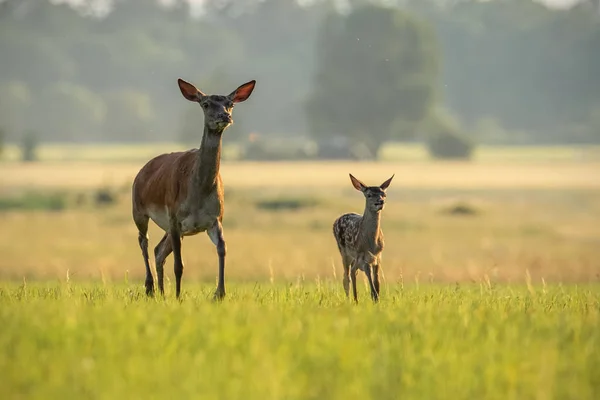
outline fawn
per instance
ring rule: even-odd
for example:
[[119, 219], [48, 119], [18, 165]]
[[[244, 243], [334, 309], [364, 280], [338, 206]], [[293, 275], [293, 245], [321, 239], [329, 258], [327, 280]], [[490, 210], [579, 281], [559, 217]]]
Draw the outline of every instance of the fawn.
[[337, 218], [333, 225], [333, 231], [342, 259], [344, 270], [343, 285], [347, 298], [349, 294], [349, 282], [352, 281], [352, 286], [354, 301], [357, 302], [356, 278], [357, 270], [362, 270], [366, 275], [369, 282], [372, 300], [376, 303], [379, 299], [379, 271], [381, 264], [381, 255], [384, 248], [384, 236], [380, 227], [381, 211], [383, 210], [386, 196], [386, 191], [393, 179], [394, 175], [379, 186], [367, 186], [351, 174], [349, 174], [353, 187], [364, 194], [366, 201], [364, 212], [362, 216], [355, 213], [347, 213]]

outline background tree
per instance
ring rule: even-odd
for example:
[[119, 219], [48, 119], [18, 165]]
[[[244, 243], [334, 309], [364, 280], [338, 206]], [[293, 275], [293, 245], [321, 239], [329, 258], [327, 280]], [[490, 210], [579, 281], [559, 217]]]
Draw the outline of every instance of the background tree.
[[[413, 114], [420, 95], [448, 109], [467, 130], [494, 125], [493, 133], [478, 136], [484, 141], [493, 136], [493, 143], [557, 143], [593, 141], [600, 97], [600, 22], [593, 1], [582, 2], [571, 9], [553, 10], [534, 0], [459, 1], [421, 0], [348, 0], [349, 7], [340, 8], [337, 0], [286, 1], [270, 0], [204, 0], [204, 13], [193, 17], [187, 0], [161, 2], [154, 0], [81, 0], [75, 8], [51, 0], [0, 0], [0, 125], [5, 127], [8, 142], [18, 142], [25, 131], [33, 128], [43, 141], [178, 141], [185, 122], [186, 105], [176, 87], [176, 77], [207, 83], [206, 90], [223, 90], [220, 84], [209, 82], [219, 70], [234, 85], [253, 79], [259, 81], [251, 103], [239, 113], [228, 137], [231, 141], [257, 131], [264, 138], [291, 136], [302, 139], [309, 131], [319, 140], [347, 132], [349, 138], [402, 138], [417, 131]], [[394, 104], [397, 119], [385, 128], [380, 122], [390, 116], [382, 111], [360, 114], [361, 129], [350, 133], [338, 126], [345, 114], [336, 115], [337, 109], [321, 112], [339, 102], [339, 111], [357, 114], [345, 105], [346, 99], [360, 99], [375, 91], [383, 93], [402, 82], [403, 97], [379, 98], [383, 104]], [[350, 26], [350, 17], [363, 7], [386, 3], [391, 9], [374, 24]], [[134, 110], [129, 117], [104, 118], [99, 123], [97, 114], [118, 112], [110, 104], [118, 93], [129, 93], [119, 100]], [[69, 110], [88, 113], [77, 117], [53, 118], [45, 113], [54, 108], [64, 115]], [[405, 64], [387, 69], [376, 63], [384, 59], [391, 66], [399, 53]], [[68, 93], [45, 96], [58, 85], [69, 86]], [[421, 57], [439, 59], [440, 77], [434, 77], [438, 62], [416, 61]], [[336, 86], [346, 94], [332, 101], [329, 94]], [[130, 127], [138, 117], [140, 126], [151, 124], [151, 128]], [[422, 70], [414, 67], [418, 62], [429, 66]], [[398, 34], [396, 27], [413, 26]], [[153, 112], [151, 120], [147, 119], [145, 108]], [[316, 114], [307, 110], [318, 103]], [[50, 103], [41, 105], [42, 93]], [[82, 97], [84, 106], [72, 104]], [[359, 80], [347, 78], [360, 73]]]
[[37, 139], [43, 141], [61, 141], [65, 142], [98, 141], [100, 137], [101, 127], [106, 114], [106, 107], [102, 98], [84, 86], [66, 82], [58, 82], [47, 86], [35, 94], [30, 115], [36, 116], [30, 124], [38, 135]]
[[439, 159], [470, 159], [474, 149], [474, 143], [465, 133], [459, 121], [445, 109], [440, 107], [434, 107], [428, 117], [419, 127], [419, 131], [431, 157]]
[[600, 81], [597, 77], [600, 70], [600, 24], [589, 3], [582, 3], [566, 10], [549, 9], [540, 2], [530, 0], [476, 1], [442, 2], [440, 7], [434, 0], [414, 1], [409, 1], [407, 7], [431, 23], [437, 32], [441, 44], [443, 64], [442, 73], [442, 100], [464, 122], [471, 127], [476, 126], [481, 118], [492, 119], [505, 128], [504, 143], [542, 143], [578, 141], [584, 138], [573, 134], [572, 128], [587, 118], [600, 92]]
[[329, 2], [316, 2], [301, 6], [298, 1], [264, 0], [260, 1], [206, 0], [208, 8], [207, 20], [231, 32], [235, 32], [241, 43], [238, 61], [232, 63], [224, 62], [220, 65], [234, 82], [257, 79], [257, 86], [252, 101], [245, 106], [244, 115], [250, 115], [245, 135], [253, 131], [259, 132], [264, 135], [291, 136], [305, 135], [308, 129], [303, 111], [303, 105], [312, 87], [311, 82], [313, 71], [315, 55], [314, 47], [317, 42], [317, 29], [326, 14], [331, 8]]
[[0, 126], [0, 159], [1, 159], [3, 154], [6, 137], [6, 132], [4, 128]]
[[149, 96], [146, 92], [142, 92], [130, 89], [114, 90], [104, 96], [106, 108], [106, 115], [102, 128], [102, 139], [105, 141], [143, 141], [148, 139], [152, 135], [152, 131], [156, 128], [154, 122], [154, 117], [157, 113], [153, 108], [153, 103]]
[[425, 117], [434, 101], [438, 67], [436, 39], [426, 24], [399, 10], [373, 6], [364, 6], [354, 10], [346, 17], [329, 17], [321, 31], [323, 44], [318, 52], [319, 60], [312, 92], [305, 106], [312, 134], [316, 139], [328, 134], [347, 135], [354, 143], [364, 143], [374, 158], [382, 143], [394, 135], [408, 137], [412, 132], [392, 132], [392, 126], [398, 126], [398, 120], [417, 123]]
[[18, 81], [11, 81], [0, 85], [0, 125], [5, 129], [5, 140], [9, 141], [14, 141], [18, 139], [24, 128], [33, 118], [29, 115], [31, 112], [30, 108], [32, 103], [32, 96], [28, 86], [24, 82]]

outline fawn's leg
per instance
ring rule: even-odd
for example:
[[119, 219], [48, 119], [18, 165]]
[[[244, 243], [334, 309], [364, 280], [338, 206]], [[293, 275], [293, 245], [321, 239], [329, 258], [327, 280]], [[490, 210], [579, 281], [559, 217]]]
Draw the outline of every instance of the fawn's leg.
[[157, 276], [158, 288], [161, 294], [164, 295], [164, 284], [163, 280], [164, 274], [164, 265], [166, 258], [170, 255], [173, 250], [169, 234], [165, 233], [163, 237], [159, 243], [154, 249], [155, 261]]
[[352, 285], [353, 296], [356, 303], [358, 303], [357, 296], [357, 292], [356, 283], [357, 273], [358, 269], [355, 262], [352, 266], [350, 270], [350, 277]]
[[379, 274], [380, 264], [378, 263], [374, 265], [373, 266], [373, 285], [378, 298], [379, 298], [380, 292], [380, 287]]
[[371, 271], [371, 265], [365, 265], [364, 267], [364, 271], [367, 277], [369, 283], [371, 295], [373, 301], [376, 302], [378, 301], [378, 291], [375, 290], [374, 282], [373, 281]]
[[216, 245], [219, 263], [218, 280], [218, 284], [216, 290], [214, 294], [214, 300], [222, 300], [225, 296], [225, 284], [224, 277], [225, 267], [226, 245], [224, 238], [223, 233], [221, 222], [217, 220], [213, 226], [207, 231], [208, 235], [213, 243]]
[[350, 273], [351, 261], [350, 257], [346, 256], [347, 255], [342, 255], [343, 269], [344, 267], [343, 278], [343, 285], [346, 296], [347, 297], [349, 297], [349, 293]]
[[149, 263], [148, 246], [148, 234], [147, 236], [149, 218], [143, 214], [138, 216], [134, 216], [134, 221], [138, 229], [138, 242], [141, 249], [145, 265], [146, 274], [145, 283], [146, 295], [152, 296], [154, 291], [154, 283], [152, 274]]

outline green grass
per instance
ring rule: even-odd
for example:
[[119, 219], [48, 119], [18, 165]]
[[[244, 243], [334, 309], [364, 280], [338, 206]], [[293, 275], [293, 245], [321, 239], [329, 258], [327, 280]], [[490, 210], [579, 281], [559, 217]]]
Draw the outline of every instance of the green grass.
[[600, 289], [597, 285], [532, 287], [521, 286], [465, 285], [385, 286], [380, 305], [371, 304], [361, 281], [359, 289], [360, 305], [349, 304], [343, 295], [340, 284], [327, 281], [314, 284], [271, 285], [229, 284], [227, 299], [218, 305], [210, 301], [213, 284], [184, 284], [183, 302], [175, 301], [170, 283], [166, 299], [146, 299], [139, 284], [96, 285], [68, 283], [0, 284], [0, 345], [3, 350], [0, 360], [0, 391], [5, 399], [35, 398], [68, 399], [162, 399], [166, 398], [283, 399], [592, 399], [600, 386], [600, 342], [599, 327]]
[[58, 211], [67, 208], [67, 196], [63, 193], [50, 193], [34, 192], [30, 191], [19, 196], [0, 197], [0, 212], [4, 212], [10, 210], [27, 210], [29, 211], [36, 210]]

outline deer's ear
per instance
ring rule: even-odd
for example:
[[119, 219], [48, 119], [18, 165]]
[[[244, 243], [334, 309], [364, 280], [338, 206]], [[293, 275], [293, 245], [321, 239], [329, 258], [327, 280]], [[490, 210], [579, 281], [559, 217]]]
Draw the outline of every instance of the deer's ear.
[[183, 80], [184, 79], [178, 79], [178, 84], [182, 94], [187, 100], [197, 102], [205, 95], [200, 91], [192, 84]]
[[366, 185], [356, 178], [351, 174], [349, 174], [352, 184], [354, 187], [356, 189], [362, 192], [366, 189]]
[[392, 180], [395, 175], [395, 174], [379, 186], [381, 187], [380, 188], [385, 191], [389, 186], [390, 185]]
[[229, 98], [235, 103], [243, 102], [249, 98], [255, 86], [256, 81], [252, 80], [240, 86], [229, 95]]

